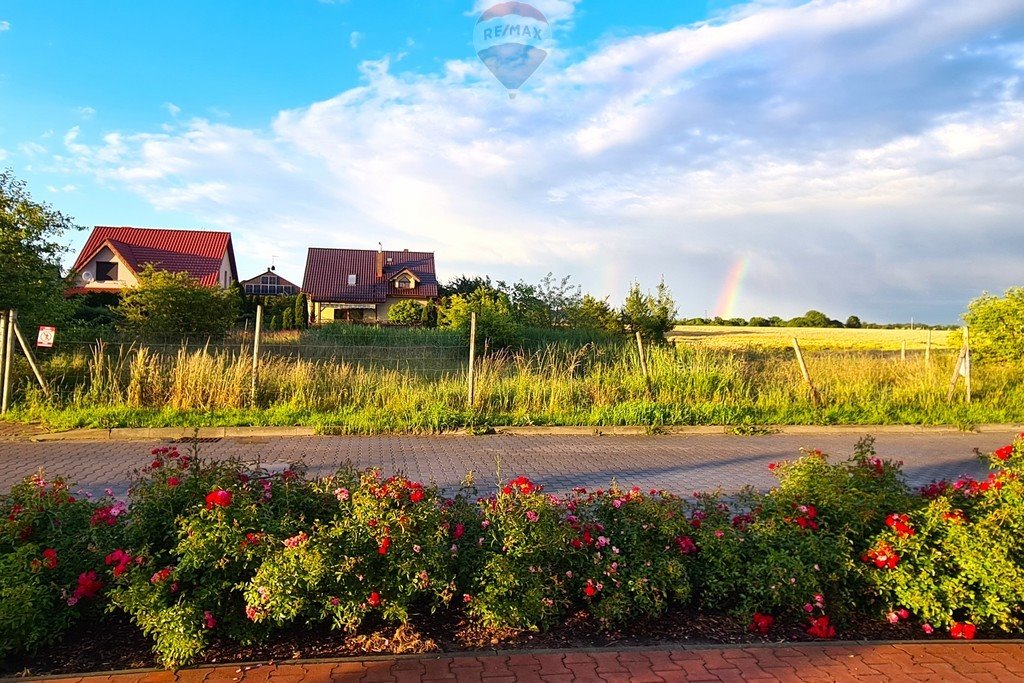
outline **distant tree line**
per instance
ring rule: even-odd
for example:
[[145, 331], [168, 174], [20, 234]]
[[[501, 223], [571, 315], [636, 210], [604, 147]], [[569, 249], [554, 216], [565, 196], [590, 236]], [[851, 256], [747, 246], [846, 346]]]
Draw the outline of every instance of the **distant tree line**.
[[787, 320], [777, 316], [768, 317], [754, 316], [748, 319], [738, 317], [725, 319], [721, 317], [707, 318], [689, 318], [680, 320], [678, 324], [685, 325], [768, 327], [801, 327], [863, 329], [900, 329], [907, 328], [945, 330], [957, 328], [955, 325], [933, 325], [918, 323], [875, 323], [865, 322], [855, 315], [849, 316], [845, 322], [830, 318], [825, 314], [816, 310], [810, 310], [803, 315]]

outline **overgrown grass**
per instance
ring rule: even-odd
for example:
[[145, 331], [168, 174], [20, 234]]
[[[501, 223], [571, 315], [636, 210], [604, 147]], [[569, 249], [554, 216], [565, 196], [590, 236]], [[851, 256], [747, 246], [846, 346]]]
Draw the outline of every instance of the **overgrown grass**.
[[[954, 355], [951, 351], [933, 351], [930, 364], [919, 354], [900, 362], [898, 353], [884, 357], [870, 351], [838, 354], [810, 350], [805, 357], [822, 401], [815, 407], [791, 353], [766, 351], [727, 351], [696, 347], [650, 347], [648, 380], [643, 377], [635, 347], [624, 342], [577, 347], [567, 344], [546, 346], [543, 350], [491, 353], [478, 361], [474, 405], [468, 406], [466, 361], [451, 360], [450, 369], [431, 373], [408, 371], [401, 364], [402, 345], [391, 346], [397, 355], [380, 364], [344, 360], [344, 343], [330, 360], [269, 354], [261, 361], [255, 404], [250, 401], [251, 357], [243, 347], [156, 352], [144, 347], [126, 346], [58, 355], [47, 360], [43, 368], [58, 392], [49, 400], [30, 387], [27, 368], [21, 368], [14, 419], [43, 422], [51, 427], [306, 425], [351, 433], [434, 432], [489, 425], [634, 425], [655, 427], [678, 425], [868, 424], [943, 424], [964, 427], [987, 422], [1024, 422], [1024, 370], [1018, 365], [975, 365], [972, 404], [945, 401]], [[317, 334], [366, 335], [358, 341], [370, 340], [373, 328], [347, 328], [358, 332], [326, 331]], [[436, 333], [404, 330], [404, 340]], [[405, 345], [418, 354], [416, 344]]]

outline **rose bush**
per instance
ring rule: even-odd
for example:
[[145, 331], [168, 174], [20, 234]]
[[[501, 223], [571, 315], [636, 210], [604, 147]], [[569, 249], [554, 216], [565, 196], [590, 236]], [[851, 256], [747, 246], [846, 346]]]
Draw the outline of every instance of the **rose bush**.
[[0, 499], [0, 657], [49, 643], [78, 619], [102, 619], [102, 609], [123, 611], [153, 640], [155, 652], [167, 667], [197, 660], [215, 638], [249, 644], [285, 627], [322, 622], [351, 632], [368, 620], [406, 623], [414, 614], [453, 609], [486, 627], [542, 630], [570, 614], [588, 614], [601, 626], [613, 627], [678, 609], [732, 612], [752, 634], [770, 635], [778, 622], [799, 623], [811, 638], [833, 639], [851, 612], [872, 613], [891, 623], [916, 619], [927, 634], [940, 627], [956, 638], [974, 638], [978, 629], [1019, 630], [1024, 607], [1024, 436], [988, 456], [994, 472], [981, 481], [934, 482], [916, 495], [904, 485], [899, 463], [879, 460], [865, 440], [850, 459], [833, 463], [816, 450], [771, 468], [780, 482], [771, 492], [699, 493], [686, 499], [664, 492], [617, 487], [554, 497], [523, 476], [501, 484], [495, 494], [478, 499], [471, 485], [452, 497], [408, 478], [346, 468], [329, 477], [309, 479], [298, 469], [271, 472], [237, 462], [212, 462], [159, 447], [133, 477], [126, 501], [72, 495], [67, 481], [36, 474]]

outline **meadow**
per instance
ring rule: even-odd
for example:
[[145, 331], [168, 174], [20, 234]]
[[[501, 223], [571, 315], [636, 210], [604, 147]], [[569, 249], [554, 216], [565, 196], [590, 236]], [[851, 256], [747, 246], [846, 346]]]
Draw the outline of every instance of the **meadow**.
[[[529, 350], [488, 352], [476, 359], [474, 403], [468, 404], [468, 348], [452, 334], [423, 330], [337, 329], [332, 327], [296, 338], [268, 336], [252, 401], [252, 358], [244, 342], [220, 347], [156, 348], [134, 345], [80, 347], [45, 358], [43, 368], [56, 392], [49, 399], [31, 385], [26, 371], [21, 379], [12, 418], [40, 422], [55, 430], [77, 427], [307, 425], [332, 433], [424, 433], [507, 425], [643, 426], [652, 429], [683, 425], [723, 425], [742, 430], [793, 424], [940, 424], [968, 428], [974, 424], [1024, 422], [1024, 370], [1017, 364], [975, 364], [972, 403], [964, 403], [961, 389], [952, 401], [945, 400], [956, 352], [938, 345], [945, 333], [933, 333], [933, 351], [927, 356], [911, 346], [903, 361], [899, 352], [902, 331], [822, 330], [770, 330], [780, 339], [777, 345], [715, 346], [705, 342], [650, 345], [646, 350], [648, 374], [645, 378], [636, 346], [625, 341], [594, 343], [548, 343]], [[789, 345], [794, 332], [801, 338], [807, 366], [821, 399], [814, 404]], [[817, 347], [811, 340], [815, 334], [826, 340], [845, 337], [844, 346]], [[713, 338], [720, 345], [724, 338], [749, 338], [736, 331]]]
[[950, 348], [950, 332], [946, 330], [898, 329], [797, 328], [781, 327], [699, 326], [688, 326], [678, 325], [666, 337], [673, 343], [717, 349], [738, 350], [752, 349], [771, 350], [791, 349], [793, 337], [798, 338], [801, 348], [805, 350], [838, 351], [901, 351], [904, 344], [908, 353], [925, 351], [930, 344], [932, 351]]

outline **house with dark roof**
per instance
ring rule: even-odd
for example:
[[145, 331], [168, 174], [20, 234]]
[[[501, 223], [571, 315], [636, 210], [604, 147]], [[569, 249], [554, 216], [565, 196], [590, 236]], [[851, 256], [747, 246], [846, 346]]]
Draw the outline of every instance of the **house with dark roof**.
[[308, 297], [312, 322], [323, 323], [335, 321], [368, 322], [385, 322], [389, 308], [398, 301], [412, 300], [425, 304], [439, 297], [433, 252], [426, 252], [317, 248], [309, 248], [302, 288]]
[[138, 275], [148, 264], [157, 269], [174, 273], [185, 272], [206, 286], [226, 288], [238, 279], [234, 253], [230, 233], [217, 231], [95, 226], [73, 266], [75, 281], [68, 294], [81, 294], [95, 292], [117, 293], [138, 285]]
[[276, 273], [272, 267], [260, 275], [241, 282], [242, 287], [245, 294], [259, 296], [293, 295], [299, 292], [299, 286], [282, 277]]

